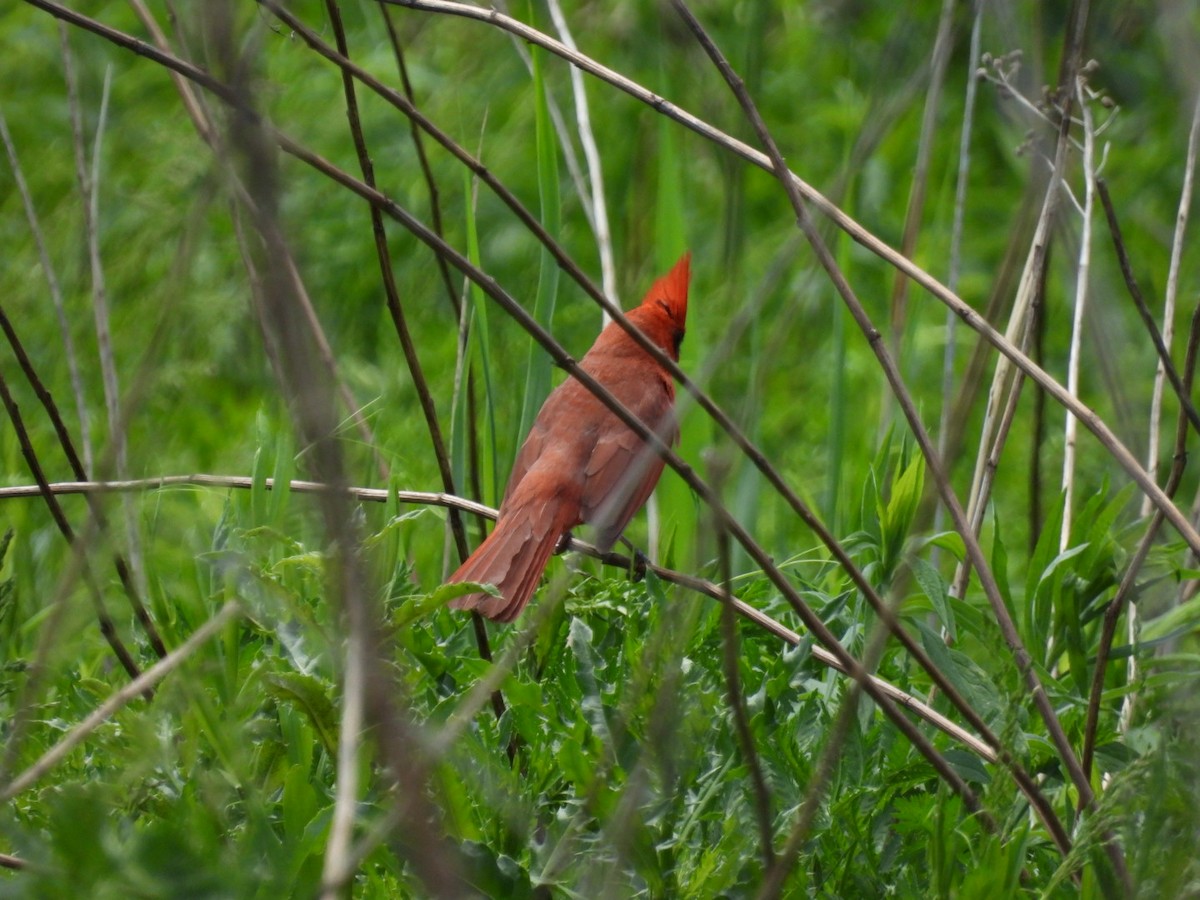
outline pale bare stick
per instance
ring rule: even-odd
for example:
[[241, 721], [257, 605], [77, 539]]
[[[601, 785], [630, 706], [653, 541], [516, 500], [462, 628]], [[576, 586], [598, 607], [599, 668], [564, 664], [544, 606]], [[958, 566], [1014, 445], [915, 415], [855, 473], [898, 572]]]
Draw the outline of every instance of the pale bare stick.
[[[155, 490], [190, 486], [249, 490], [253, 483], [252, 477], [194, 474], [115, 482], [61, 482], [48, 484], [49, 491], [57, 495]], [[961, 742], [988, 762], [996, 762], [996, 752], [987, 744], [911, 695], [882, 679], [872, 677], [877, 686], [895, 702]], [[491, 519], [497, 516], [496, 510], [475, 501], [441, 492], [395, 491], [395, 496], [401, 503], [455, 508]], [[792, 646], [800, 645], [802, 636], [765, 613], [734, 597], [733, 607], [743, 617]], [[662, 579], [718, 600], [726, 596], [720, 586], [710, 581], [653, 564], [647, 564], [647, 570]], [[573, 537], [568, 548], [627, 571], [632, 563], [627, 556], [615, 553], [602, 553], [591, 544]], [[349, 487], [344, 492], [361, 502], [387, 502], [391, 492], [385, 489]], [[43, 492], [35, 485], [0, 487], [0, 500], [37, 497]], [[847, 675], [846, 669], [833, 654], [817, 644], [810, 649], [814, 657], [824, 665]], [[288, 483], [289, 492], [300, 494], [315, 494], [330, 490], [327, 486], [313, 481], [293, 480]], [[274, 489], [274, 479], [267, 478], [264, 486], [269, 490]]]
[[[591, 122], [585, 84], [579, 68], [571, 67], [570, 72], [579, 136], [588, 170], [588, 180], [591, 190], [592, 223], [599, 253], [603, 291], [615, 304], [620, 305], [617, 287], [613, 252], [604, 187], [603, 168]], [[558, 0], [547, 0], [551, 18], [564, 44], [574, 50], [578, 50]], [[602, 327], [611, 320], [606, 311], [602, 310]]]
[[[1197, 146], [1200, 142], [1200, 94], [1198, 94], [1190, 128], [1183, 180], [1177, 212], [1167, 279], [1165, 287], [1161, 331], [1164, 344], [1169, 352], [1173, 336], [1180, 263], [1193, 190], [1194, 174], [1197, 156]], [[1153, 477], [1157, 476], [1160, 444], [1161, 416], [1165, 374], [1165, 365], [1160, 359], [1156, 368], [1152, 395], [1146, 464], [1148, 473]], [[1142, 517], [1150, 514], [1148, 499], [1144, 497], [1141, 510]], [[1130, 616], [1133, 616], [1134, 607], [1130, 606]]]
[[0, 789], [0, 802], [6, 802], [30, 787], [57, 765], [78, 745], [122, 707], [149, 690], [183, 662], [202, 644], [214, 635], [241, 611], [238, 602], [230, 601], [211, 619], [195, 631], [190, 637], [160, 660], [113, 694], [27, 769]]
[[359, 800], [359, 754], [365, 716], [365, 662], [372, 649], [365, 644], [358, 630], [351, 630], [347, 636], [337, 757], [334, 807], [322, 870], [321, 900], [338, 900], [344, 893], [344, 886], [351, 881], [359, 863], [350, 851]]
[[[1079, 376], [1090, 267], [1092, 223], [1095, 189], [1095, 135], [1085, 74], [1077, 76], [1076, 91], [1083, 124], [1083, 159], [1084, 197], [1082, 209], [1082, 228], [1077, 269], [1072, 329], [1068, 363], [1067, 389], [1074, 397], [1079, 395]], [[1077, 419], [1068, 411], [1065, 418], [1062, 487], [1065, 495], [1059, 547], [1061, 551], [1066, 549], [1070, 541], [1075, 483]]]

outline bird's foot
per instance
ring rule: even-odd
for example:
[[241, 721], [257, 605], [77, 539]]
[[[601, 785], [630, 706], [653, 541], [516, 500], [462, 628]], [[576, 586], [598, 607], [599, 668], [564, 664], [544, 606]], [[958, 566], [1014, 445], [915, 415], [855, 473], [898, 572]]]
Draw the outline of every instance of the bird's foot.
[[646, 574], [647, 568], [650, 564], [650, 560], [640, 549], [634, 548], [631, 555], [631, 562], [629, 572], [631, 580], [636, 583], [642, 581]]

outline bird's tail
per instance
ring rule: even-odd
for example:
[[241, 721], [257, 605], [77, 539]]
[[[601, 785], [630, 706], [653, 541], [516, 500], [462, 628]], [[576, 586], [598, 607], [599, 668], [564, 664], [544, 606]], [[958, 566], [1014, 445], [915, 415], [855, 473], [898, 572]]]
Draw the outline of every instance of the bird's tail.
[[555, 547], [571, 523], [558, 521], [552, 504], [542, 503], [538, 515], [533, 515], [529, 509], [506, 510], [493, 531], [475, 551], [448, 579], [447, 583], [466, 582], [488, 583], [496, 586], [502, 596], [496, 597], [483, 593], [475, 593], [456, 598], [448, 604], [455, 609], [477, 609], [484, 617], [507, 623], [518, 616], [530, 599]]

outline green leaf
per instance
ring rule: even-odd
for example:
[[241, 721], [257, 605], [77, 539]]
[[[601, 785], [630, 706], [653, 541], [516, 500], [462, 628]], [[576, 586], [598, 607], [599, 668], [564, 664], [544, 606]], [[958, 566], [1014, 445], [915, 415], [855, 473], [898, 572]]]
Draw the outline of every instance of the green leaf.
[[[542, 50], [535, 46], [530, 48], [534, 91], [536, 165], [542, 226], [551, 237], [558, 238], [561, 216], [559, 190], [558, 151], [554, 127], [550, 117], [547, 88], [542, 71]], [[528, 340], [525, 387], [522, 410], [516, 441], [522, 440], [532, 427], [534, 418], [550, 391], [552, 362], [540, 345], [531, 335]], [[548, 248], [542, 246], [539, 253], [539, 272], [533, 312], [533, 317], [547, 330], [551, 329], [558, 292], [559, 266]]]
[[336, 758], [338, 741], [338, 715], [331, 699], [329, 686], [316, 677], [295, 672], [275, 672], [263, 671], [261, 676], [268, 694], [283, 702], [293, 705], [304, 714], [331, 758]]
[[957, 640], [955, 619], [947, 598], [947, 586], [942, 574], [931, 564], [922, 558], [914, 557], [910, 564], [915, 578], [930, 601], [939, 620], [952, 642]]

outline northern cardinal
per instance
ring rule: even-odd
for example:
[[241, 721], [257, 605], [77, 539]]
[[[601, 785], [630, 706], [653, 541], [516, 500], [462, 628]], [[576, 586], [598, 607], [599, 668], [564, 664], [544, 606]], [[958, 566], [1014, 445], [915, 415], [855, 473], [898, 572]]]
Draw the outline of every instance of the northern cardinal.
[[[476, 609], [489, 619], [511, 622], [528, 603], [552, 553], [566, 532], [583, 522], [595, 526], [597, 546], [607, 551], [654, 489], [665, 464], [642, 439], [578, 381], [570, 377], [548, 396], [517, 456], [493, 532], [449, 578], [448, 583], [468, 581], [496, 585], [502, 597], [477, 592], [454, 599], [449, 605], [458, 609]], [[674, 386], [670, 374], [643, 349], [615, 321], [606, 326], [579, 365], [669, 445], [678, 440], [678, 426], [673, 420]], [[657, 280], [638, 307], [626, 314], [630, 321], [676, 362], [685, 332], [690, 253], [684, 255], [667, 275]]]

